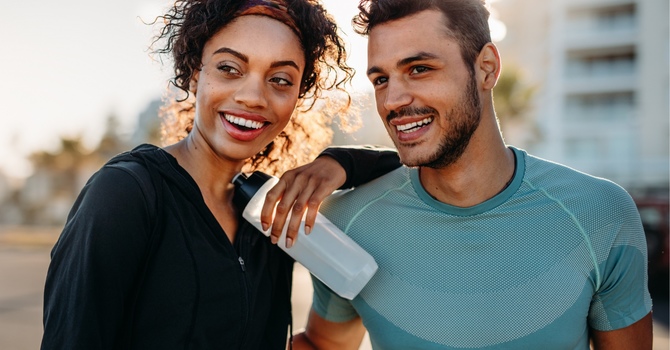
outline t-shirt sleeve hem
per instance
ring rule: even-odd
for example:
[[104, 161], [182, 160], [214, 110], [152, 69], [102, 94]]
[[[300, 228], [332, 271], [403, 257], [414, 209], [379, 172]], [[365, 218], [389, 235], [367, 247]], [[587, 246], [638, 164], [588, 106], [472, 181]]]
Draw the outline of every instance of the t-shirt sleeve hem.
[[609, 319], [607, 324], [596, 324], [591, 326], [594, 330], [601, 331], [612, 331], [625, 328], [632, 325], [640, 320], [646, 316], [652, 311], [650, 307], [638, 311], [625, 317], [620, 318], [615, 320]]

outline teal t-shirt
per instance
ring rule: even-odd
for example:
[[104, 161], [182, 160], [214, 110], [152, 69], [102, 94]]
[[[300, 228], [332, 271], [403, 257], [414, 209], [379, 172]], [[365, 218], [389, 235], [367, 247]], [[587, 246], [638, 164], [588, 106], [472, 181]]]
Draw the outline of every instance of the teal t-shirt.
[[421, 187], [417, 168], [402, 167], [357, 189], [332, 195], [322, 206], [322, 213], [376, 258], [380, 270], [353, 301], [340, 298], [316, 279], [313, 307], [318, 314], [330, 321], [342, 322], [360, 315], [375, 349], [589, 349], [588, 329], [613, 330], [632, 325], [651, 311], [651, 300], [647, 289], [646, 242], [637, 209], [627, 192], [612, 182], [584, 174], [564, 166], [534, 157], [515, 148], [516, 170], [511, 184], [502, 192], [484, 203], [468, 208], [454, 207], [435, 200]]

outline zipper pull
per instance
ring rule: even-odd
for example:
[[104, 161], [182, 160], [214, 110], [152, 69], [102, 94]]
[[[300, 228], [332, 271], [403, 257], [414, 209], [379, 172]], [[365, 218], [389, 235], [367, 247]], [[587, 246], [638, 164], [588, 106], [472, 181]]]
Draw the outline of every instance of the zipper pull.
[[241, 258], [243, 257], [238, 257], [238, 260], [240, 264], [242, 271], [244, 272], [246, 271], [245, 267], [245, 263], [243, 259]]

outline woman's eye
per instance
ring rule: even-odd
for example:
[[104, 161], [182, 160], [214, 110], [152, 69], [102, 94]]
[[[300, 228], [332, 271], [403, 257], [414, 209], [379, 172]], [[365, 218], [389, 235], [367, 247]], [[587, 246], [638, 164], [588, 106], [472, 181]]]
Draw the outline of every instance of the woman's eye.
[[281, 86], [287, 86], [289, 87], [294, 85], [291, 81], [285, 78], [275, 77], [270, 79], [271, 82]]
[[231, 66], [226, 64], [222, 64], [217, 67], [217, 69], [223, 72], [230, 74], [236, 74], [234, 75], [240, 74], [240, 71], [237, 69]]

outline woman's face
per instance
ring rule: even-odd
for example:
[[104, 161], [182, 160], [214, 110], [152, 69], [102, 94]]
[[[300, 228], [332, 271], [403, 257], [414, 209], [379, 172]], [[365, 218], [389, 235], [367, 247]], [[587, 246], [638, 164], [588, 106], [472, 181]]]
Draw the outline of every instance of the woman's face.
[[288, 123], [297, 103], [302, 75], [305, 67], [304, 54], [298, 37], [288, 26], [267, 16], [247, 15], [236, 19], [220, 30], [205, 43], [202, 55], [202, 67], [193, 77], [190, 87], [196, 98], [196, 105], [194, 125], [190, 135], [204, 141], [219, 157], [234, 161], [242, 161], [256, 154], [279, 134]]

